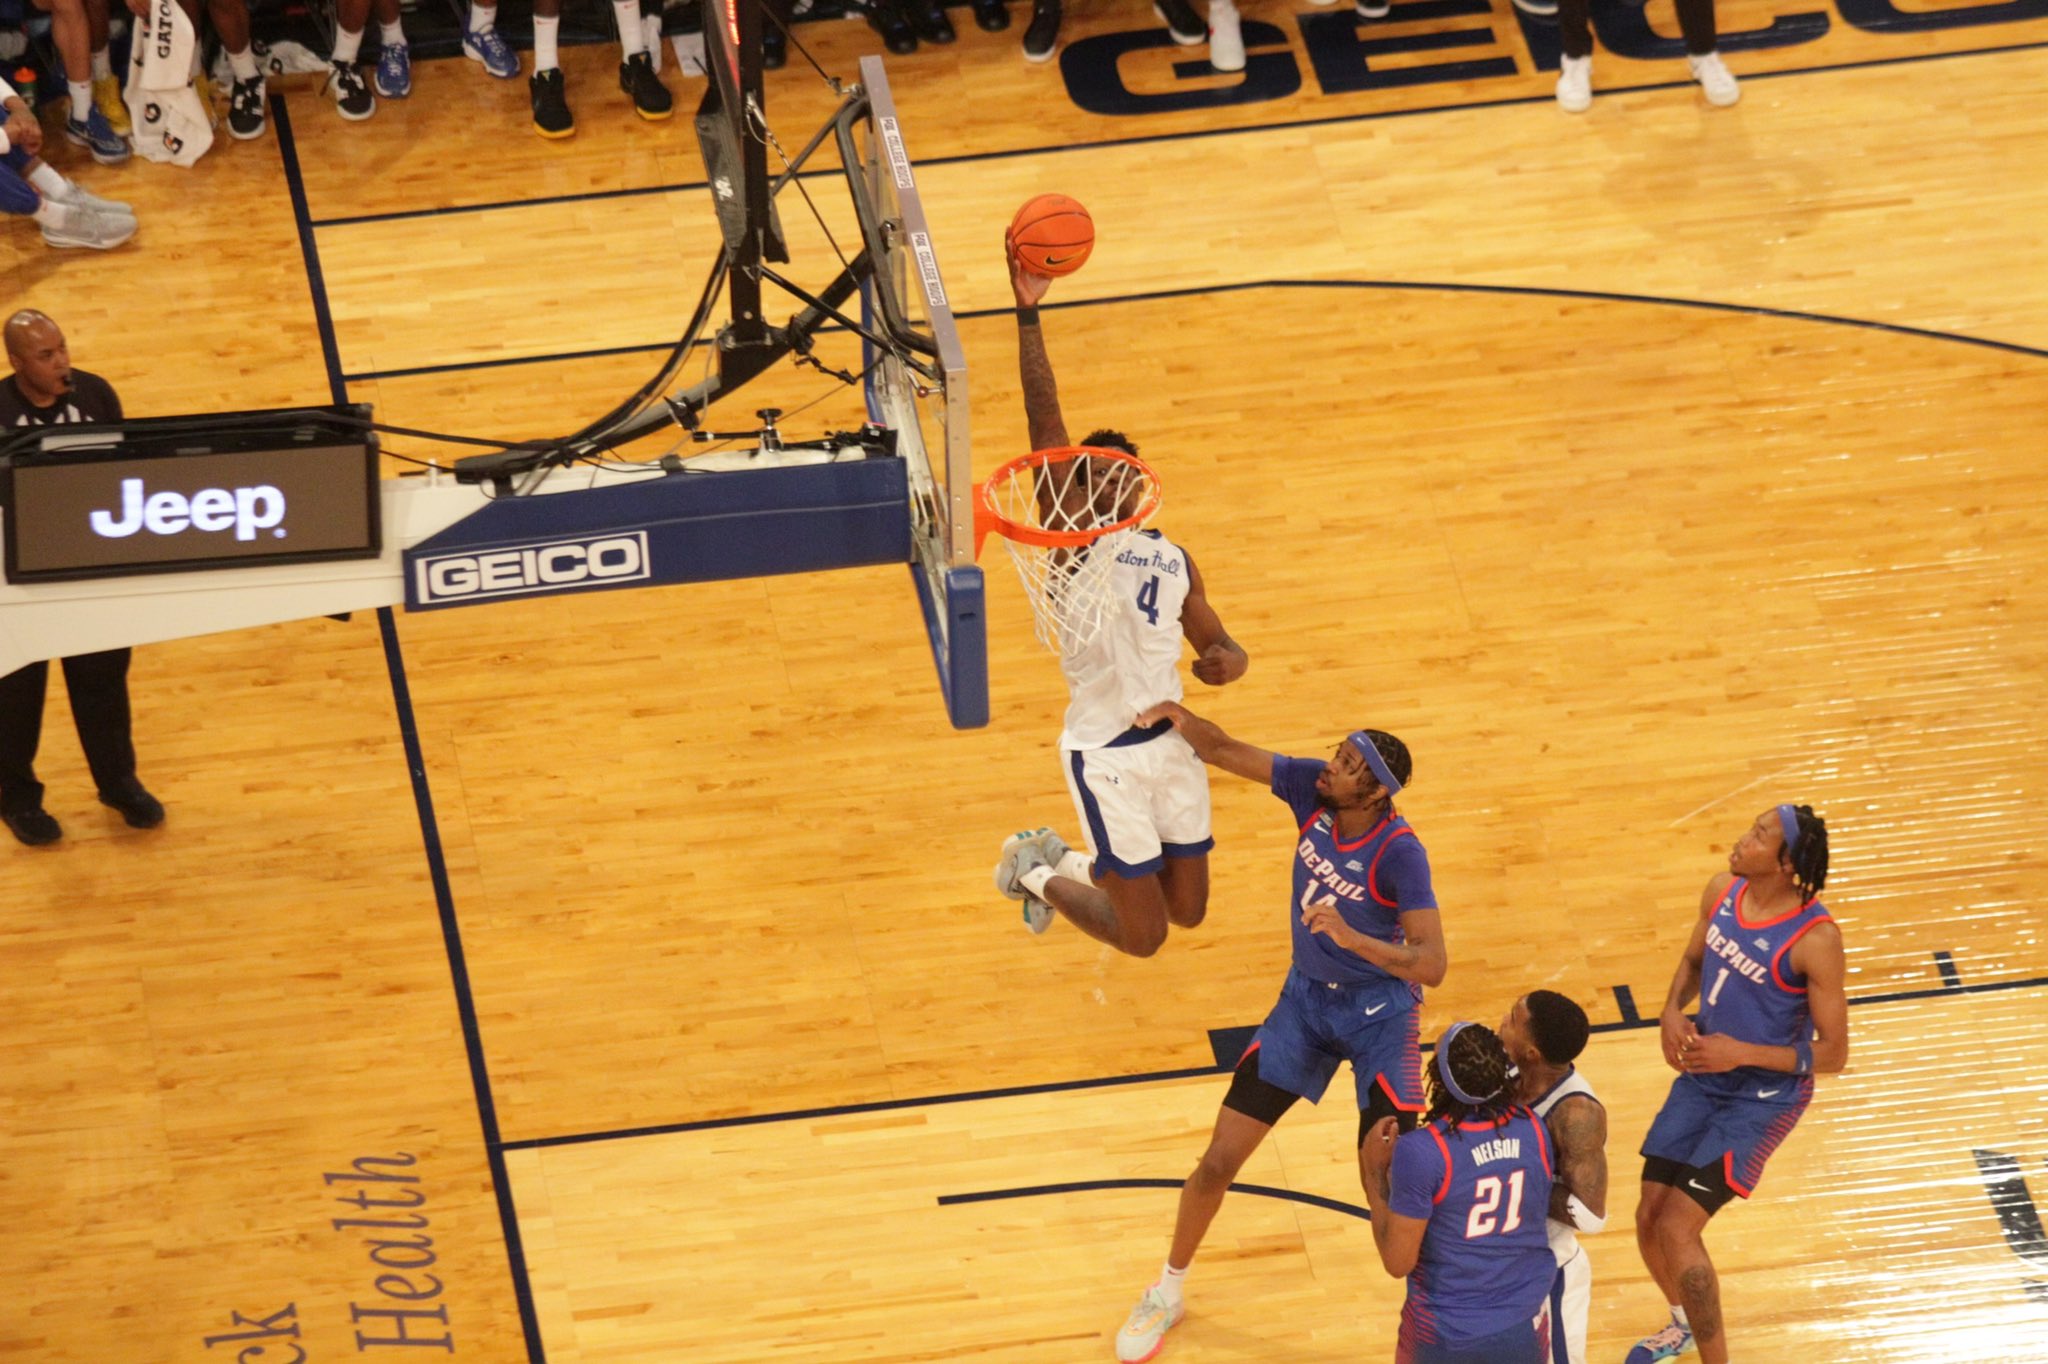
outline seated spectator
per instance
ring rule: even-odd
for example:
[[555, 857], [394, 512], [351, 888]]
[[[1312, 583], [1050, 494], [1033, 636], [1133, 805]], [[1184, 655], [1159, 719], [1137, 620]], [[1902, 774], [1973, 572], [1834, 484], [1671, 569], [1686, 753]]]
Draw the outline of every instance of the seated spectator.
[[[34, 0], [35, 7], [51, 16], [51, 35], [63, 64], [69, 100], [65, 129], [66, 139], [86, 149], [99, 164], [114, 165], [126, 161], [131, 154], [125, 110], [121, 107], [119, 86], [112, 73], [107, 51], [108, 19], [105, 0]], [[117, 115], [122, 126], [117, 130], [112, 121]], [[112, 113], [103, 108], [100, 99], [111, 105]]]
[[[565, 139], [574, 135], [575, 123], [566, 99], [566, 83], [558, 61], [561, 0], [534, 0], [534, 72], [528, 81], [533, 125], [537, 133], [547, 139]], [[663, 121], [673, 115], [673, 98], [654, 70], [638, 0], [612, 0], [624, 60], [619, 67], [619, 85], [641, 119]], [[464, 55], [482, 64], [489, 74], [500, 79], [515, 79], [520, 70], [519, 60], [495, 28], [496, 0], [491, 4], [471, 3], [463, 44]]]
[[84, 190], [38, 158], [43, 138], [41, 125], [27, 103], [5, 82], [0, 80], [0, 104], [4, 104], [6, 119], [0, 130], [0, 209], [11, 215], [31, 217], [39, 224], [45, 242], [51, 246], [111, 249], [128, 241], [138, 229], [135, 217], [129, 205], [100, 198]]

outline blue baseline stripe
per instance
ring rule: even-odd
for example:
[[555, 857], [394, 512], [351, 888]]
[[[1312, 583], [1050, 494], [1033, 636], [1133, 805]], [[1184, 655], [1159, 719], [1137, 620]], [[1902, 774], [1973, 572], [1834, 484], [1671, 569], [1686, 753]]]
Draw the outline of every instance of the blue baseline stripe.
[[[1550, 104], [1555, 96], [1548, 94], [1349, 114], [1225, 128], [1138, 135], [1104, 140], [961, 154], [918, 160], [918, 168], [1210, 138], [1368, 122], [1463, 111]], [[653, 186], [589, 192], [318, 219], [312, 225], [319, 228], [356, 225], [614, 198], [709, 189], [706, 181], [689, 181]], [[2048, 42], [2039, 41], [1940, 53], [1913, 54], [1742, 75], [1743, 82], [2021, 52], [2048, 48]], [[1604, 96], [1692, 87], [1689, 79], [1600, 89]], [[836, 167], [802, 173], [798, 179], [839, 177], [844, 173]]]
[[[449, 964], [488, 1163], [490, 1168], [529, 1364], [545, 1364], [545, 1353], [504, 1156], [472, 989], [406, 674], [392, 609], [380, 606], [377, 617], [404, 752]], [[315, 309], [316, 324], [334, 403], [345, 403], [348, 399], [304, 191], [304, 185], [286, 106], [281, 96], [272, 95], [270, 105]]]
[[[1019, 1198], [1113, 1189], [1180, 1189], [1186, 1181], [1160, 1178], [1134, 1178], [1082, 1181], [938, 1196], [937, 1205], [949, 1206]], [[1369, 1221], [1371, 1213], [1365, 1208], [1338, 1200], [1293, 1190], [1252, 1184], [1234, 1183], [1229, 1186], [1229, 1193], [1254, 1195], [1311, 1205]]]
[[[813, 1120], [1002, 1098], [1141, 1085], [1226, 1074], [1231, 1066], [1214, 1064], [1206, 1066], [1122, 1076], [1097, 1077], [993, 1089], [784, 1111], [506, 1141], [504, 1151], [534, 1149], [787, 1122]], [[1849, 998], [1849, 1006], [1929, 999], [1953, 999], [1961, 995], [2048, 986], [2048, 975], [1954, 987], [1945, 986]], [[1593, 1024], [1589, 1031], [1596, 1033], [1654, 1029], [1660, 1025], [1656, 1019]], [[1421, 1043], [1420, 1051], [1433, 1051], [1433, 1043]]]
[[[1982, 347], [2035, 358], [2048, 358], [2048, 348], [1910, 325], [1751, 304], [1543, 286], [1395, 280], [1313, 280], [1281, 278], [1137, 292], [1040, 304], [1041, 312], [1275, 289], [1350, 289], [1557, 298], [1703, 310], [1880, 331], [1918, 339]], [[352, 382], [665, 350], [674, 346], [672, 341], [596, 350], [513, 357], [358, 373], [345, 376]], [[1010, 314], [1011, 307], [959, 311], [957, 319], [972, 320]], [[844, 330], [833, 324], [817, 329], [821, 332]]]

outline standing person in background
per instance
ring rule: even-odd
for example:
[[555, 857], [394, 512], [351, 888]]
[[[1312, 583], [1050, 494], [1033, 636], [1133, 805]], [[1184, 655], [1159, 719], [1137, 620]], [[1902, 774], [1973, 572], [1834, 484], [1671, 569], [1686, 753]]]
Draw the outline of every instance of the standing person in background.
[[[55, 322], [36, 310], [21, 310], [8, 319], [3, 334], [13, 373], [0, 383], [0, 427], [118, 422], [123, 415], [118, 398], [104, 378], [72, 368], [65, 338]], [[165, 809], [136, 779], [127, 680], [131, 651], [125, 648], [65, 658], [62, 662], [78, 733], [102, 803], [117, 809], [132, 828], [152, 828], [164, 821]], [[42, 661], [0, 678], [0, 818], [24, 845], [52, 844], [62, 836], [61, 825], [42, 809], [43, 787], [34, 774], [49, 665]]]
[[[1708, 103], [1718, 107], [1732, 106], [1740, 100], [1740, 86], [1719, 55], [1714, 0], [1676, 0], [1677, 12], [1688, 55], [1690, 78], [1699, 84]], [[1590, 83], [1592, 43], [1589, 21], [1590, 0], [1557, 0], [1556, 8], [1563, 56], [1556, 86], [1556, 101], [1565, 112], [1585, 112], [1593, 99]], [[1542, 13], [1516, 0], [1517, 5]]]

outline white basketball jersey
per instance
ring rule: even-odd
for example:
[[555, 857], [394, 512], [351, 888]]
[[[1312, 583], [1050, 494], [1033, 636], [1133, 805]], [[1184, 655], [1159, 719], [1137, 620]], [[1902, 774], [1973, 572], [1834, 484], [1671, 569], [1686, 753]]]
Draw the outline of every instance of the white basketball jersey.
[[1090, 553], [1114, 555], [1110, 576], [1110, 610], [1102, 627], [1089, 642], [1063, 655], [1060, 662], [1071, 693], [1061, 743], [1066, 749], [1102, 748], [1130, 728], [1139, 712], [1162, 701], [1180, 701], [1184, 690], [1178, 671], [1182, 640], [1181, 612], [1192, 583], [1187, 554], [1156, 530], [1122, 532], [1095, 542]]
[[[1561, 1101], [1574, 1095], [1583, 1095], [1598, 1103], [1597, 1095], [1575, 1066], [1548, 1092], [1531, 1106], [1539, 1119], [1546, 1119], [1550, 1111]], [[1550, 1246], [1557, 1261], [1561, 1266], [1579, 1252], [1575, 1227], [1554, 1218], [1547, 1218], [1547, 1229]], [[1561, 1170], [1562, 1155], [1558, 1157]]]

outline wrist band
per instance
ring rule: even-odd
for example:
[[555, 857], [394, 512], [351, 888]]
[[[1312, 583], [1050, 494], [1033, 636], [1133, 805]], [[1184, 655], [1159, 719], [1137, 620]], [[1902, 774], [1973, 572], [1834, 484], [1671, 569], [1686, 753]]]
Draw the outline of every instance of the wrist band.
[[1035, 305], [1028, 306], [1019, 306], [1016, 310], [1017, 318], [1019, 325], [1039, 325], [1039, 308]]
[[1813, 1052], [1811, 1040], [1801, 1039], [1794, 1043], [1792, 1048], [1795, 1053], [1795, 1074], [1807, 1075], [1812, 1073], [1813, 1063]]

